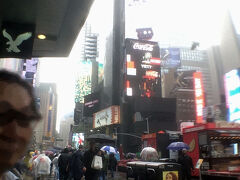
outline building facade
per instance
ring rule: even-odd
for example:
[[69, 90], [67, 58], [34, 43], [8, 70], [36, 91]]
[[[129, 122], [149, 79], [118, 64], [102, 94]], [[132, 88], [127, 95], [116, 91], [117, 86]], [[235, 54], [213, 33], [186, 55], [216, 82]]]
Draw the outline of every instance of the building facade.
[[52, 83], [40, 83], [40, 86], [35, 88], [36, 92], [36, 96], [40, 99], [40, 111], [42, 115], [42, 119], [38, 124], [35, 130], [36, 142], [38, 146], [39, 147], [44, 149], [45, 148], [53, 145], [54, 140], [56, 133], [56, 129], [57, 109], [57, 101], [56, 84]]

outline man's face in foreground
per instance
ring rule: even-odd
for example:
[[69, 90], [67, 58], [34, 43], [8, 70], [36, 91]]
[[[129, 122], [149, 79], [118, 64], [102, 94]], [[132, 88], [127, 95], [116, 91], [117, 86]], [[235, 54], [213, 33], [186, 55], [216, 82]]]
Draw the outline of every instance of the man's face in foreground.
[[28, 115], [30, 111], [31, 98], [27, 91], [21, 86], [15, 83], [8, 84], [8, 83], [0, 81], [0, 175], [6, 170], [14, 165], [24, 154], [28, 144], [32, 136], [33, 124], [31, 120], [29, 120]]

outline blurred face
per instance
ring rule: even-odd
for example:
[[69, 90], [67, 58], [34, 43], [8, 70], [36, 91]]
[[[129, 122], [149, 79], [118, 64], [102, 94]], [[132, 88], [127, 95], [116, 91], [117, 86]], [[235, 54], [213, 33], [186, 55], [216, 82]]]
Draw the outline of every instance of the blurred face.
[[171, 174], [167, 174], [166, 176], [166, 180], [173, 180], [173, 178]]
[[30, 119], [30, 109], [31, 98], [28, 93], [24, 88], [19, 85], [14, 83], [10, 84], [4, 82], [0, 82], [0, 175], [8, 168], [12, 166], [22, 157], [26, 150], [28, 144], [31, 138], [34, 124]]

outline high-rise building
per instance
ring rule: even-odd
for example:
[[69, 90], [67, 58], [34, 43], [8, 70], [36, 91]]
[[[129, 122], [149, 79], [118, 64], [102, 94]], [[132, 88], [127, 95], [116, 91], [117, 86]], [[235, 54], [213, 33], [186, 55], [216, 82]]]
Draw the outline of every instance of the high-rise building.
[[65, 116], [64, 117], [61, 121], [60, 124], [60, 128], [59, 137], [63, 140], [55, 143], [58, 147], [62, 147], [62, 148], [66, 147], [69, 143], [70, 133], [71, 124], [73, 124], [73, 115], [71, 114], [69, 114]]
[[[212, 105], [217, 103], [220, 98], [220, 94], [215, 91], [219, 91], [215, 89], [213, 85], [216, 80], [216, 71], [214, 75], [213, 72], [217, 68], [211, 63], [209, 59], [209, 55], [207, 50], [190, 50], [190, 48], [180, 48], [180, 55], [181, 65], [178, 69], [178, 70], [185, 71], [198, 71], [202, 73], [203, 79], [203, 85], [206, 98], [206, 105]], [[163, 69], [162, 72], [162, 81], [163, 93], [163, 97], [169, 97], [173, 88], [174, 84], [174, 73], [176, 73], [176, 69]]]
[[212, 49], [204, 50], [191, 50], [190, 47], [178, 47], [180, 50], [180, 55], [181, 65], [177, 68], [162, 69], [162, 81], [163, 97], [175, 97], [177, 102], [176, 109], [176, 120], [179, 131], [183, 124], [190, 124], [196, 122], [196, 112], [194, 84], [193, 79], [194, 81], [193, 74], [195, 72], [201, 72], [202, 76], [204, 94], [205, 98], [204, 106], [209, 106], [213, 105], [220, 104], [220, 91], [216, 64], [213, 59], [218, 53], [217, 52], [213, 53]]
[[42, 144], [42, 148], [46, 147], [53, 144], [55, 135], [56, 133], [56, 129], [57, 109], [57, 101], [56, 84], [52, 83], [40, 83], [40, 86], [35, 88], [36, 94], [36, 95], [40, 100], [40, 111], [42, 115], [42, 119], [38, 124], [35, 130], [36, 141], [38, 146]]

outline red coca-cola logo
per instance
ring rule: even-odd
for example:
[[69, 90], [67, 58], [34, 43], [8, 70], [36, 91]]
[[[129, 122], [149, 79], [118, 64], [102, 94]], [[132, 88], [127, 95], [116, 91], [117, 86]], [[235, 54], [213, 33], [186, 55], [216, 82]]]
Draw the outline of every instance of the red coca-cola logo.
[[135, 43], [134, 42], [133, 49], [136, 49], [144, 51], [153, 51], [153, 49], [154, 45], [149, 44], [145, 44]]

